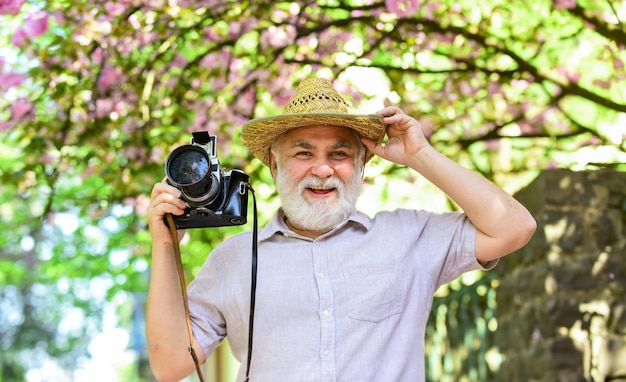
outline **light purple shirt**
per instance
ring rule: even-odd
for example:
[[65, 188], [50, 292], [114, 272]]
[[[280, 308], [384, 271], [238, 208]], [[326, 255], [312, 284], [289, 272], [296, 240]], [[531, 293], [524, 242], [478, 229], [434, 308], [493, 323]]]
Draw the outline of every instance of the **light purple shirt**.
[[[475, 228], [463, 213], [437, 214], [425, 211], [400, 209], [390, 212], [379, 212], [373, 219], [359, 212], [330, 232], [314, 240], [300, 236], [286, 227], [280, 210], [268, 225], [259, 231], [258, 272], [252, 358], [250, 376], [252, 382], [313, 381], [424, 381], [424, 336], [433, 296], [438, 287], [471, 270], [493, 268], [495, 261], [482, 268], [475, 257]], [[243, 380], [247, 355], [252, 235], [248, 232], [228, 238], [213, 251], [188, 289], [193, 331], [207, 356], [228, 336], [234, 356], [243, 362], [237, 381]]]

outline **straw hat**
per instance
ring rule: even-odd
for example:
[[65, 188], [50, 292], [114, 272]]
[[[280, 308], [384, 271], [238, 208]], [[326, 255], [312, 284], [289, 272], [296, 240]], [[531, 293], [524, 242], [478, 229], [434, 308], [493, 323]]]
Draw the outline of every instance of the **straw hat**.
[[[242, 139], [244, 143], [252, 153], [266, 165], [270, 166], [269, 154], [271, 146], [280, 134], [294, 128], [315, 125], [323, 125], [347, 127], [357, 131], [361, 137], [365, 137], [381, 143], [386, 131], [386, 127], [381, 116], [374, 114], [354, 114], [353, 109], [336, 90], [328, 80], [317, 78], [309, 78], [302, 81], [296, 91], [294, 96], [281, 115], [258, 118], [248, 122], [243, 126]], [[366, 157], [366, 162], [374, 155], [368, 151]]]

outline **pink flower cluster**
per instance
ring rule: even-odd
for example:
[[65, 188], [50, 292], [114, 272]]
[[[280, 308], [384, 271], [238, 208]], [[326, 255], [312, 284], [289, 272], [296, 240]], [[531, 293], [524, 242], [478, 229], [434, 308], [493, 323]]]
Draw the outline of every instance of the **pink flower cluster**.
[[9, 120], [5, 121], [0, 121], [0, 132], [8, 130], [14, 125], [34, 118], [35, 108], [34, 104], [26, 98], [22, 97], [17, 100], [11, 104], [10, 108], [11, 116]]
[[420, 6], [420, 0], [385, 0], [385, 4], [387, 9], [390, 13], [395, 13], [399, 17], [411, 17], [415, 15]]
[[[23, 25], [18, 28], [14, 33], [11, 39], [11, 43], [17, 47], [21, 47], [25, 45], [29, 39], [33, 39], [42, 35], [48, 31], [49, 15], [41, 11], [30, 14], [25, 17]], [[0, 121], [0, 131], [4, 131], [9, 129], [15, 124], [34, 118], [35, 108], [32, 102], [27, 97], [22, 97], [11, 103], [10, 109], [11, 115], [9, 121]], [[4, 60], [0, 57], [0, 91], [21, 85], [27, 79], [27, 75], [16, 72], [6, 66]], [[0, 15], [9, 15], [14, 16], [18, 15], [25, 1], [26, 0], [0, 0]]]
[[25, 0], [0, 0], [0, 15], [12, 15], [14, 16], [18, 14]]
[[554, 0], [554, 5], [555, 9], [572, 9], [576, 8], [577, 4], [577, 0]]
[[122, 73], [120, 73], [118, 69], [108, 64], [105, 64], [98, 78], [97, 83], [99, 89], [104, 91], [108, 89], [113, 85], [117, 83], [122, 77]]
[[7, 89], [15, 86], [19, 86], [26, 78], [26, 76], [12, 71], [5, 71], [5, 61], [0, 56], [0, 89]]
[[17, 29], [11, 40], [12, 44], [18, 47], [20, 47], [24, 45], [27, 39], [33, 39], [47, 32], [49, 16], [44, 12], [39, 12], [28, 15], [24, 22], [23, 26]]

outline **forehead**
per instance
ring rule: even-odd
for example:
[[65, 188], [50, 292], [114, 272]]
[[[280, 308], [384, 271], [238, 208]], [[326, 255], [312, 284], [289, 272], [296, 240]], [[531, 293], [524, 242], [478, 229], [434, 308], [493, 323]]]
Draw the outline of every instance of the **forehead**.
[[313, 126], [308, 126], [295, 128], [283, 133], [280, 137], [280, 142], [282, 143], [293, 144], [297, 142], [307, 142], [309, 143], [318, 142], [322, 144], [326, 143], [332, 145], [340, 142], [342, 143], [346, 143], [352, 146], [357, 146], [361, 143], [358, 138], [358, 134], [353, 129], [337, 126], [315, 125]]

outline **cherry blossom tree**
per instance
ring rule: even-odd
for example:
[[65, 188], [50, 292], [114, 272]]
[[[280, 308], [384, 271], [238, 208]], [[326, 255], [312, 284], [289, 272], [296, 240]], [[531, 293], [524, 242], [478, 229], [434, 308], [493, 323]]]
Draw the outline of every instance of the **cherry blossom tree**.
[[[374, 105], [394, 104], [420, 119], [434, 147], [501, 184], [515, 176], [528, 182], [540, 169], [551, 167], [585, 168], [612, 167], [624, 171], [626, 124], [626, 3], [622, 0], [487, 0], [483, 1], [401, 0], [258, 1], [198, 0], [96, 2], [0, 0], [0, 114], [2, 195], [0, 249], [0, 286], [15, 285], [15, 296], [35, 297], [32, 285], [47, 285], [66, 305], [95, 310], [74, 289], [98, 277], [108, 281], [108, 299], [125, 290], [145, 289], [145, 277], [139, 272], [149, 260], [149, 244], [143, 216], [152, 184], [162, 179], [164, 158], [174, 147], [188, 141], [192, 131], [205, 130], [218, 136], [218, 155], [225, 168], [242, 168], [258, 184], [271, 183], [268, 171], [246, 151], [239, 140], [241, 125], [251, 118], [280, 112], [300, 79], [313, 75], [330, 78], [361, 111], [376, 112]], [[230, 230], [201, 230], [191, 242], [186, 262], [192, 274], [207, 251]], [[394, 165], [373, 161], [388, 177], [404, 173]], [[65, 214], [76, 216], [78, 223], [68, 228]], [[38, 327], [54, 338], [51, 323]], [[275, 195], [261, 187], [260, 196], [270, 199]], [[128, 252], [119, 262], [110, 260], [121, 252]]]

